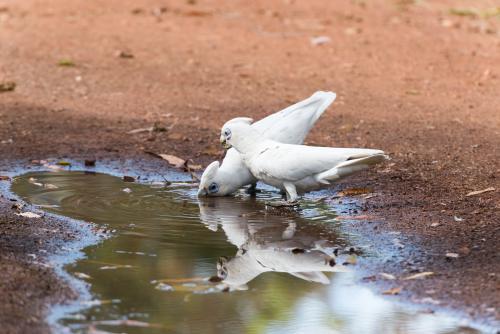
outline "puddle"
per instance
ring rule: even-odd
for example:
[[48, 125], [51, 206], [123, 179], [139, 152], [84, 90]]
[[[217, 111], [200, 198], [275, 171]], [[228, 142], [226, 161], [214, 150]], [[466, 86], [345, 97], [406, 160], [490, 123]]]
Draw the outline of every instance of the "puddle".
[[[343, 233], [333, 211], [322, 202], [306, 201], [301, 213], [266, 212], [263, 202], [277, 197], [276, 193], [262, 192], [256, 199], [247, 197], [209, 199], [199, 202], [195, 188], [184, 185], [161, 187], [145, 184], [127, 183], [116, 177], [98, 173], [70, 172], [35, 172], [14, 178], [12, 190], [28, 202], [42, 207], [45, 211], [76, 219], [94, 222], [104, 231], [111, 231], [112, 236], [95, 245], [84, 249], [85, 257], [65, 267], [70, 274], [88, 283], [92, 299], [82, 303], [81, 307], [57, 314], [59, 324], [76, 333], [85, 333], [98, 330], [115, 333], [329, 333], [477, 333], [472, 329], [465, 327], [459, 319], [412, 310], [376, 295], [369, 290], [353, 283], [354, 272], [333, 273], [332, 256], [335, 249], [345, 250], [355, 241], [354, 237]], [[348, 254], [340, 254], [336, 262], [344, 262]]]

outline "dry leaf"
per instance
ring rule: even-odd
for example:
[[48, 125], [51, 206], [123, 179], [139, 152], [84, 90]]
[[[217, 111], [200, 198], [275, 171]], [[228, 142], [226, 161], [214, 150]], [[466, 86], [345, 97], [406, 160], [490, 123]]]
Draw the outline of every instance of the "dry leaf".
[[457, 258], [460, 256], [458, 255], [460, 254], [449, 252], [444, 255], [448, 258]]
[[134, 58], [134, 55], [130, 52], [122, 50], [120, 51], [116, 51], [115, 55], [116, 57], [129, 59]]
[[383, 273], [379, 273], [380, 276], [385, 279], [391, 280], [395, 280], [396, 278], [395, 276], [391, 274], [385, 273], [381, 272]]
[[382, 292], [382, 294], [387, 295], [398, 295], [402, 290], [402, 288], [400, 287], [395, 287], [397, 288], [393, 288]]
[[67, 67], [74, 67], [75, 65], [75, 63], [70, 59], [61, 59], [57, 64], [58, 66]]
[[28, 218], [40, 218], [41, 216], [35, 213], [31, 212], [24, 212], [22, 213], [16, 213], [16, 215], [21, 216]]
[[11, 178], [8, 176], [0, 175], [0, 181], [10, 181]]
[[176, 167], [177, 168], [182, 168], [184, 165], [186, 161], [183, 159], [173, 155], [165, 154], [158, 154], [162, 159], [167, 161], [170, 164]]
[[420, 273], [419, 273], [409, 276], [403, 279], [405, 280], [420, 279], [434, 274], [434, 272], [422, 272]]
[[176, 167], [177, 168], [183, 168], [186, 162], [185, 160], [173, 155], [165, 154], [160, 154], [149, 151], [145, 151], [145, 153], [150, 154], [154, 156], [162, 159], [167, 161], [170, 164]]
[[125, 176], [127, 175], [123, 176], [123, 181], [126, 182], [135, 182], [135, 178], [131, 176]]
[[84, 165], [88, 167], [94, 167], [96, 163], [96, 162], [95, 158], [94, 160], [90, 159], [86, 159], [84, 162]]
[[78, 272], [74, 272], [73, 275], [81, 279], [92, 279], [92, 277], [84, 273]]
[[487, 192], [495, 191], [495, 189], [494, 187], [490, 187], [482, 190], [474, 191], [470, 192], [465, 195], [467, 197], [476, 195], [481, 194]]
[[71, 166], [71, 163], [67, 161], [61, 160], [62, 161], [58, 161], [56, 164], [56, 165], [63, 166]]
[[189, 11], [184, 12], [186, 13], [182, 13], [186, 16], [199, 17], [203, 17], [212, 15], [212, 13], [207, 11], [197, 10], [191, 10]]
[[127, 134], [134, 134], [146, 132], [152, 132], [154, 129], [154, 127], [150, 127], [146, 128], [140, 128], [132, 130], [127, 132]]
[[12, 81], [7, 81], [5, 82], [0, 82], [0, 93], [5, 92], [9, 92], [14, 91], [16, 87], [16, 83]]
[[464, 221], [464, 218], [458, 217], [459, 216], [454, 216], [454, 221], [456, 222], [460, 222]]
[[344, 196], [354, 196], [371, 193], [372, 191], [372, 189], [366, 188], [347, 188], [349, 189], [345, 189], [337, 193], [337, 196], [343, 197]]

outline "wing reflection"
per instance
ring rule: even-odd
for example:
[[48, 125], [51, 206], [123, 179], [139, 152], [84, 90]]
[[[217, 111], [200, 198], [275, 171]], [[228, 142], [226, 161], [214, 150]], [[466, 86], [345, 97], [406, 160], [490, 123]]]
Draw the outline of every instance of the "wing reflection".
[[334, 252], [337, 242], [337, 236], [332, 230], [320, 224], [313, 224], [300, 217], [299, 213], [291, 212], [284, 214], [278, 214], [266, 211], [263, 203], [252, 198], [235, 199], [231, 198], [208, 198], [199, 202], [200, 214], [201, 221], [212, 231], [217, 231], [219, 227], [223, 230], [229, 242], [239, 248], [233, 257], [221, 257], [217, 264], [217, 276], [226, 284], [233, 288], [244, 289], [246, 284], [264, 272], [283, 272], [304, 280], [324, 284], [329, 284], [330, 280], [324, 272], [332, 272], [345, 271], [344, 267], [336, 264]]

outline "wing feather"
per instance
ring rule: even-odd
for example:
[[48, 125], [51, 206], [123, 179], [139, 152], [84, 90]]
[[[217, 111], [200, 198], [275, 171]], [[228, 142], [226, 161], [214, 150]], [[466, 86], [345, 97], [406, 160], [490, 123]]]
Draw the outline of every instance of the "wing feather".
[[378, 150], [349, 148], [312, 147], [301, 145], [293, 145], [277, 143], [273, 143], [273, 145], [264, 149], [251, 160], [252, 170], [258, 178], [267, 177], [273, 177], [284, 181], [295, 182], [314, 175], [328, 170], [348, 160], [354, 156], [358, 157], [363, 155], [367, 156], [382, 152]]

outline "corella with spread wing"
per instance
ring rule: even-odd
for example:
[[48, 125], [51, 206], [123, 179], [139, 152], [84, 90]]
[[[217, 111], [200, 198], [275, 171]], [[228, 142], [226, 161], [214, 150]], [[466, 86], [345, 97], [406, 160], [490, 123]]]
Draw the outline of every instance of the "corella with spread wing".
[[316, 147], [303, 145], [284, 144], [270, 139], [263, 138], [251, 125], [252, 120], [248, 118], [237, 118], [227, 122], [222, 128], [220, 141], [226, 148], [233, 147], [240, 153], [242, 160], [254, 177], [270, 185], [285, 191], [289, 202], [293, 202], [297, 200], [299, 194], [318, 189], [326, 186], [342, 178], [362, 170], [387, 159], [384, 151], [372, 149]]
[[[326, 109], [336, 99], [336, 94], [332, 92], [328, 92], [318, 91], [310, 97], [287, 108], [269, 116], [253, 124], [252, 128], [259, 133], [262, 138], [269, 138], [281, 142], [295, 144], [301, 144], [313, 126]], [[221, 165], [216, 161], [211, 163], [205, 170], [201, 178], [198, 194], [200, 196], [222, 196], [229, 195], [245, 185], [253, 184], [257, 181], [242, 161], [239, 153], [234, 149], [229, 149]]]

